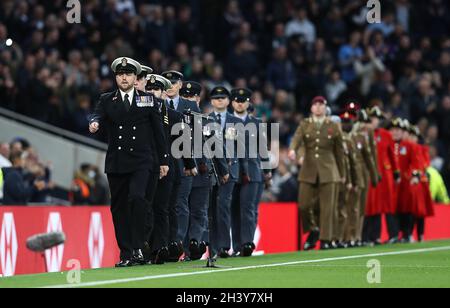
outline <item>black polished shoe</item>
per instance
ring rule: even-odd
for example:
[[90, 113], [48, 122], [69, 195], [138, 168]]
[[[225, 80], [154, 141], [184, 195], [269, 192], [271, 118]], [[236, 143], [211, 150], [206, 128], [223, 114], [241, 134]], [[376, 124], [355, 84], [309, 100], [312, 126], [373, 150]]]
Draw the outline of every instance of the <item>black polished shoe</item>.
[[199, 243], [199, 248], [201, 256], [203, 256], [207, 251], [208, 243], [207, 243], [203, 241]]
[[190, 258], [192, 257], [185, 255], [187, 256], [183, 256], [185, 257], [180, 261], [183, 262], [190, 262], [194, 260]]
[[362, 246], [360, 247], [369, 247], [370, 246], [370, 242], [364, 241], [362, 241], [361, 244]]
[[394, 237], [385, 242], [385, 245], [391, 245], [399, 243], [399, 241], [398, 237]]
[[325, 241], [321, 242], [320, 249], [321, 250], [328, 250], [333, 249], [330, 247], [332, 247], [330, 242]]
[[338, 243], [336, 241], [332, 241], [330, 244], [330, 249], [338, 249]]
[[231, 256], [233, 258], [237, 258], [242, 256], [240, 251], [236, 252], [233, 252]]
[[255, 247], [254, 243], [247, 243], [242, 246], [241, 252], [241, 256], [244, 257], [251, 257], [256, 247]]
[[229, 258], [230, 256], [228, 250], [224, 248], [222, 248], [222, 250], [221, 248], [217, 254], [218, 257], [221, 258]]
[[151, 248], [149, 243], [147, 242], [144, 243], [144, 248], [142, 249], [142, 253], [146, 262], [146, 263], [150, 263], [154, 256], [151, 251]]
[[114, 266], [116, 267], [114, 268], [125, 268], [134, 266], [133, 262], [130, 260], [122, 260]]
[[317, 244], [314, 245], [308, 242], [307, 241], [304, 245], [303, 250], [304, 248], [304, 252], [305, 251], [315, 250], [317, 245]]
[[199, 244], [197, 240], [193, 239], [190, 241], [189, 248], [189, 253], [192, 260], [198, 260], [201, 258]]
[[169, 255], [168, 249], [169, 248], [165, 247], [157, 251], [152, 254], [153, 255], [151, 260], [150, 263], [150, 264], [157, 265], [162, 265], [166, 262], [167, 262]]
[[191, 240], [189, 248], [190, 254], [190, 259], [193, 261], [200, 260], [207, 250], [207, 243], [206, 243], [203, 241], [199, 243], [195, 240]]
[[172, 263], [180, 261], [179, 260], [179, 249], [178, 244], [177, 242], [173, 242], [169, 244], [168, 251], [168, 258], [167, 262], [172, 262]]
[[134, 265], [138, 266], [141, 265], [146, 265], [147, 263], [145, 259], [141, 250], [140, 249], [133, 251], [133, 257], [131, 261], [133, 264]]
[[357, 247], [357, 243], [354, 241], [349, 241], [347, 244], [348, 248], [355, 248]]
[[347, 244], [344, 242], [338, 242], [337, 244], [337, 248], [340, 249], [344, 249], [348, 248]]
[[321, 233], [317, 230], [312, 230], [309, 234], [308, 238], [304, 246], [304, 250], [306, 251], [313, 250], [315, 249], [319, 240], [320, 234]]

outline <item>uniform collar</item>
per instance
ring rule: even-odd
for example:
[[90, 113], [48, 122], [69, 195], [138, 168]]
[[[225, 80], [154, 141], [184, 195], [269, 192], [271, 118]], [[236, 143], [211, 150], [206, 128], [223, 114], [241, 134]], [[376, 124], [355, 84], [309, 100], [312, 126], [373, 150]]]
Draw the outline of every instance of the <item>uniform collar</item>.
[[176, 110], [177, 110], [180, 102], [180, 96], [177, 96], [173, 98], [167, 98], [167, 103], [171, 104], [170, 103], [170, 101], [174, 101], [173, 102], [175, 109]]
[[314, 116], [313, 115], [312, 119], [314, 123], [317, 123], [321, 125], [324, 123], [325, 123], [326, 119], [326, 117], [320, 118], [318, 118]]
[[227, 111], [221, 112], [214, 111], [214, 115], [216, 115], [216, 116], [220, 114], [222, 118], [222, 119], [226, 117], [227, 115]]
[[249, 114], [247, 113], [243, 114], [245, 115], [240, 115], [235, 112], [234, 115], [236, 117], [242, 120], [242, 121], [246, 122], [249, 117]]
[[123, 91], [119, 89], [119, 93], [120, 93], [122, 100], [123, 101], [125, 101], [125, 95], [128, 94], [129, 96], [129, 102], [132, 104], [134, 97], [135, 93], [135, 89], [134, 88], [128, 92], [123, 92]]

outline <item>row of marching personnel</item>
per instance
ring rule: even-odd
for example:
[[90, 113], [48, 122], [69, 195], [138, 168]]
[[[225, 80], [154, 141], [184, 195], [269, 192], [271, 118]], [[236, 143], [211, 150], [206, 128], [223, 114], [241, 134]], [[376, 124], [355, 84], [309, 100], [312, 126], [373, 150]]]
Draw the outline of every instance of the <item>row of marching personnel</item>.
[[327, 112], [327, 100], [323, 97], [315, 97], [311, 105], [311, 116], [300, 124], [292, 140], [289, 155], [291, 159], [297, 161], [300, 166], [299, 178], [300, 186], [299, 204], [301, 212], [303, 232], [310, 232], [304, 247], [305, 250], [315, 249], [320, 240], [320, 249], [346, 248], [381, 245], [382, 219], [385, 215], [389, 236], [387, 244], [410, 243], [416, 240], [413, 234], [417, 229], [417, 240], [424, 241], [425, 219], [434, 215], [434, 203], [431, 196], [428, 171], [430, 164], [429, 149], [424, 143], [419, 128], [413, 125], [406, 119], [399, 118], [388, 120], [379, 106], [368, 109], [361, 109], [357, 103], [349, 103], [339, 116], [330, 116]]

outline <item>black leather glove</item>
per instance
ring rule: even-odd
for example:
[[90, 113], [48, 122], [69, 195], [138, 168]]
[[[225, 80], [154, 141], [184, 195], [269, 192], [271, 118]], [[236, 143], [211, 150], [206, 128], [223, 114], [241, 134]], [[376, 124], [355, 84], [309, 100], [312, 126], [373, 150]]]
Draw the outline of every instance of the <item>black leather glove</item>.
[[399, 171], [394, 171], [394, 178], [396, 183], [399, 183], [401, 180], [401, 172]]

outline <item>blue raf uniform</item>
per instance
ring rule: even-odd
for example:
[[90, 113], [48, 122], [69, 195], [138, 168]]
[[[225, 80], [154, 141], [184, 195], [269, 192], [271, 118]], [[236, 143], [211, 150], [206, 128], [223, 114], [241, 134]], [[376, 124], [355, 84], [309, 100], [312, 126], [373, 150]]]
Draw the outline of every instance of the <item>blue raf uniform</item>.
[[[226, 156], [229, 167], [230, 175], [228, 182], [222, 185], [213, 187], [212, 202], [213, 213], [215, 214], [213, 227], [211, 231], [211, 240], [214, 252], [220, 257], [225, 258], [229, 256], [229, 251], [231, 248], [231, 206], [233, 193], [235, 185], [239, 182], [240, 178], [248, 175], [248, 164], [245, 155], [241, 158], [238, 157], [238, 149], [246, 146], [241, 144], [238, 137], [242, 132], [238, 132], [235, 126], [240, 124], [243, 128], [243, 121], [226, 111], [221, 113], [215, 111], [209, 115], [215, 122], [221, 126], [222, 139], [225, 146], [227, 142], [234, 142], [234, 153], [229, 151], [230, 149], [226, 148]], [[211, 98], [230, 98], [230, 93], [225, 87], [217, 87], [211, 91]]]
[[[245, 132], [246, 155], [248, 160], [248, 175], [242, 175], [234, 190], [232, 208], [232, 225], [233, 247], [235, 253], [244, 256], [251, 256], [255, 248], [254, 239], [257, 223], [257, 216], [259, 203], [264, 186], [265, 180], [264, 172], [268, 173], [271, 171], [263, 171], [261, 165], [263, 156], [264, 160], [268, 160], [267, 144], [265, 136], [266, 132], [260, 130], [262, 121], [249, 114], [246, 110], [242, 115], [235, 111], [234, 115], [242, 120], [245, 126], [251, 130]], [[234, 89], [231, 93], [233, 104], [249, 104], [253, 93], [247, 89]], [[265, 153], [260, 153], [259, 140], [261, 133], [264, 138], [263, 139], [266, 144], [261, 147]], [[255, 148], [251, 150], [251, 145]]]
[[[212, 187], [219, 185], [220, 179], [229, 174], [228, 164], [225, 158], [213, 158], [207, 153], [203, 153], [203, 157], [197, 160], [199, 174], [193, 180], [193, 184], [190, 199], [190, 223], [188, 235], [186, 240], [189, 244], [188, 249], [190, 260], [199, 260], [205, 252], [209, 242], [209, 217], [208, 212]], [[206, 141], [212, 137], [211, 132], [207, 129], [207, 125], [214, 122], [211, 118], [206, 119], [204, 118], [194, 117], [194, 130], [198, 129], [202, 131], [203, 137], [202, 147], [204, 147]]]

